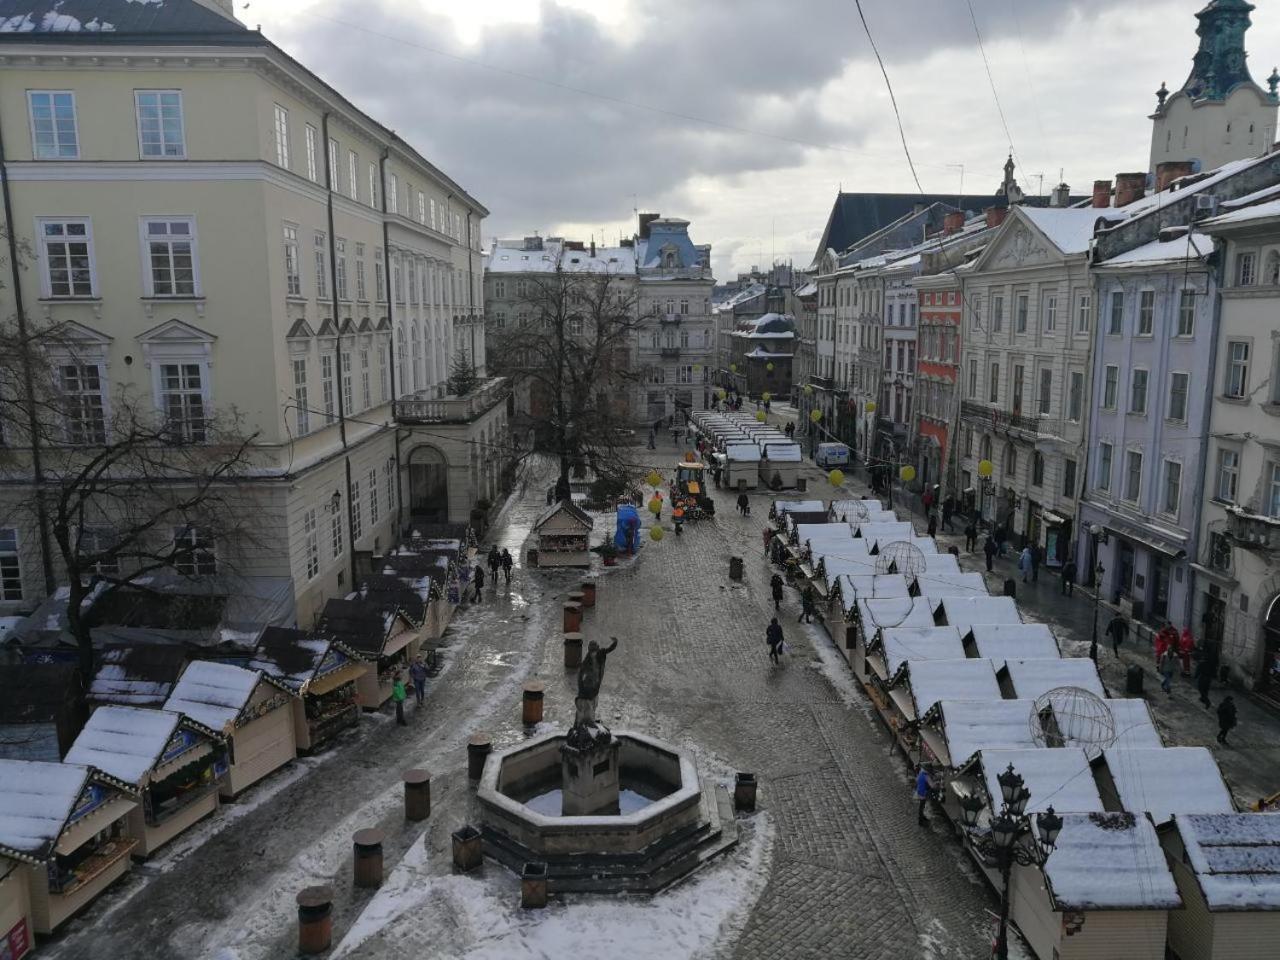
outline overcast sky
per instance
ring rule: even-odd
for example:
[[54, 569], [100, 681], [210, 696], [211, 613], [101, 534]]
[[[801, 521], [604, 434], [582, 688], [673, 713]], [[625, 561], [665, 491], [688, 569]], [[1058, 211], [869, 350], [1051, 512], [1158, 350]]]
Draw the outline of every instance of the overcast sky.
[[[690, 219], [694, 242], [712, 244], [717, 279], [774, 259], [809, 264], [837, 190], [915, 191], [915, 184], [903, 153], [888, 96], [852, 0], [371, 0], [359, 4], [334, 0], [236, 0], [237, 13], [418, 148], [490, 208], [484, 238], [542, 233], [615, 241], [634, 232], [633, 207]], [[972, 0], [994, 83], [988, 80], [966, 0], [862, 0], [864, 10], [890, 75], [921, 184], [926, 192], [960, 192], [975, 194], [994, 193], [1011, 140], [1024, 190], [1048, 192], [1061, 175], [1076, 193], [1087, 193], [1094, 179], [1147, 169], [1154, 93], [1162, 81], [1181, 87], [1196, 47], [1194, 14], [1207, 0]], [[1280, 54], [1280, 4], [1260, 2], [1247, 40], [1254, 79], [1263, 83]]]

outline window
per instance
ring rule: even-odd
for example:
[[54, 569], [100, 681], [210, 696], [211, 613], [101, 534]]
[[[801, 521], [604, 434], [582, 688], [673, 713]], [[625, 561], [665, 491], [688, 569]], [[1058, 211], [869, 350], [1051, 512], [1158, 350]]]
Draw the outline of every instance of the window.
[[389, 345], [389, 341], [378, 351], [380, 390], [380, 398], [383, 403], [388, 402], [390, 398], [389, 359], [388, 361]]
[[369, 470], [368, 475], [368, 480], [370, 503], [370, 523], [372, 527], [377, 524], [379, 516], [379, 503], [377, 477], [377, 471], [376, 467]]
[[335, 238], [336, 263], [335, 278], [338, 299], [345, 301], [349, 299], [348, 292], [347, 267], [345, 238]]
[[205, 400], [203, 389], [203, 372], [201, 364], [195, 363], [161, 364], [160, 369], [160, 405], [166, 420], [167, 430], [174, 441], [203, 442], [206, 438]]
[[1251, 252], [1237, 254], [1236, 261], [1236, 283], [1240, 286], [1250, 286], [1256, 282], [1256, 254]]
[[1076, 494], [1076, 479], [1077, 465], [1075, 460], [1070, 458], [1064, 458], [1063, 463], [1063, 475], [1062, 496], [1065, 498], [1075, 498]]
[[340, 495], [334, 494], [338, 497], [336, 506], [331, 503], [330, 511], [331, 541], [332, 557], [336, 559], [342, 556], [344, 548], [344, 538], [342, 520], [341, 499]]
[[354, 478], [351, 483], [351, 490], [350, 511], [353, 547], [362, 535], [362, 513], [360, 481]]
[[316, 128], [309, 123], [305, 127], [305, 141], [307, 168], [307, 177], [313, 182], [318, 182], [317, 151], [318, 134]]
[[1015, 365], [1013, 369], [1012, 398], [1012, 408], [1015, 415], [1020, 414], [1022, 409], [1023, 390], [1024, 380], [1024, 366], [1020, 365]]
[[324, 354], [320, 356], [321, 363], [322, 385], [322, 397], [326, 423], [332, 423], [335, 418], [334, 362], [334, 354]]
[[1163, 495], [1161, 507], [1163, 513], [1172, 517], [1176, 517], [1179, 511], [1182, 467], [1181, 463], [1171, 460], [1164, 460], [1164, 478]]
[[379, 302], [385, 301], [386, 297], [384, 263], [384, 255], [382, 247], [375, 247], [375, 267], [374, 265], [376, 297]]
[[1070, 373], [1070, 383], [1068, 401], [1068, 419], [1072, 422], [1079, 422], [1082, 416], [1084, 393], [1084, 376], [1082, 372], [1075, 371]]
[[371, 376], [369, 350], [361, 348], [360, 352], [362, 409], [369, 409], [372, 405]]
[[82, 526], [78, 533], [79, 544], [78, 551], [87, 568], [97, 573], [111, 575], [118, 574], [120, 568], [118, 555], [101, 556], [96, 561], [91, 559], [93, 556], [108, 553], [116, 547], [118, 539], [115, 532], [111, 528], [103, 526]]
[[1011, 443], [1006, 443], [1004, 448], [1003, 467], [1006, 478], [1011, 480], [1015, 477], [1018, 467], [1018, 457], [1016, 447]]
[[293, 374], [294, 394], [296, 406], [296, 429], [300, 437], [310, 432], [309, 421], [310, 413], [308, 403], [307, 370], [307, 363], [305, 358], [295, 358], [292, 362]]
[[1052, 368], [1044, 368], [1040, 370], [1039, 399], [1039, 414], [1042, 416], [1048, 416], [1051, 409], [1052, 387]]
[[1027, 328], [1028, 310], [1029, 299], [1027, 295], [1023, 294], [1016, 297], [1016, 311], [1015, 330], [1019, 333], [1026, 332]]
[[1148, 371], [1140, 368], [1135, 368], [1132, 372], [1130, 401], [1128, 413], [1138, 415], [1144, 415], [1147, 410], [1147, 393]]
[[1091, 296], [1088, 294], [1081, 294], [1077, 300], [1076, 327], [1076, 332], [1080, 334], [1086, 333], [1090, 330], [1091, 308]]
[[313, 256], [314, 262], [316, 295], [317, 299], [323, 299], [327, 297], [328, 292], [326, 259], [327, 261], [326, 233], [316, 232], [313, 237]]
[[341, 356], [341, 386], [342, 392], [341, 397], [344, 416], [348, 416], [354, 411], [351, 355], [349, 351], [342, 351]]
[[398, 213], [398, 199], [399, 193], [398, 178], [397, 174], [391, 173], [388, 191], [386, 199], [390, 213]]
[[33, 145], [33, 155], [36, 160], [79, 159], [77, 122], [74, 93], [67, 91], [28, 91], [28, 99]]
[[1045, 298], [1044, 307], [1043, 328], [1046, 333], [1052, 333], [1056, 331], [1057, 311], [1057, 295], [1050, 295]]
[[994, 403], [998, 403], [999, 369], [999, 363], [992, 363], [990, 367], [989, 394], [989, 402]]
[[182, 104], [182, 94], [178, 91], [150, 91], [140, 90], [135, 92], [140, 156], [145, 159], [185, 159], [185, 147]]
[[1194, 328], [1196, 301], [1196, 291], [1189, 289], [1183, 289], [1180, 294], [1176, 337], [1191, 337], [1194, 333]]
[[388, 511], [394, 511], [396, 506], [396, 475], [393, 469], [393, 461], [389, 460], [383, 467], [383, 472], [385, 484], [387, 505]]
[[21, 566], [19, 558], [17, 532], [15, 528], [0, 528], [0, 600], [11, 601], [19, 601], [23, 599]]
[[1138, 312], [1137, 329], [1137, 336], [1151, 336], [1153, 332], [1155, 301], [1155, 290], [1141, 290], [1140, 295]]
[[353, 200], [358, 201], [358, 175], [359, 161], [358, 154], [354, 151], [348, 150], [348, 196]]
[[1107, 365], [1104, 372], [1104, 385], [1102, 403], [1103, 409], [1114, 410], [1117, 404], [1119, 366]]
[[1112, 291], [1110, 303], [1108, 335], [1118, 336], [1122, 334], [1123, 328], [1124, 294], [1122, 290]]
[[1043, 455], [1040, 451], [1036, 450], [1032, 456], [1031, 485], [1038, 487], [1043, 486], [1045, 464]]
[[1211, 568], [1221, 571], [1229, 571], [1231, 567], [1231, 549], [1230, 542], [1224, 533], [1215, 531], [1209, 533], [1208, 556], [1208, 564]]
[[313, 578], [319, 573], [319, 545], [316, 508], [304, 511], [303, 522], [306, 574], [308, 580]]
[[1113, 444], [1106, 442], [1099, 442], [1098, 447], [1097, 474], [1094, 483], [1099, 491], [1110, 491], [1111, 483], [1113, 456]]
[[1228, 344], [1227, 357], [1226, 382], [1224, 392], [1225, 397], [1236, 399], [1245, 399], [1248, 386], [1250, 344], [1246, 341], [1230, 341]]
[[276, 157], [276, 161], [279, 166], [288, 169], [290, 160], [289, 149], [288, 109], [278, 104], [274, 104], [274, 134]]
[[434, 198], [429, 199], [429, 225], [433, 230], [437, 229], [437, 211], [436, 202]]
[[378, 169], [376, 163], [370, 162], [368, 165], [368, 187], [369, 205], [374, 208], [378, 208], [378, 190], [379, 184]]
[[294, 297], [301, 296], [301, 285], [298, 242], [298, 231], [296, 226], [286, 223], [283, 227], [284, 260], [287, 296]]
[[339, 149], [337, 139], [329, 138], [327, 145], [327, 175], [330, 179], [328, 186], [334, 192], [340, 192], [340, 170], [338, 166]]
[[196, 267], [194, 220], [186, 219], [149, 219], [143, 221], [148, 269], [147, 295], [154, 297], [192, 297], [198, 294]]
[[1167, 419], [1172, 421], [1185, 422], [1187, 418], [1189, 383], [1189, 373], [1173, 372], [1170, 378], [1170, 387]]
[[1263, 508], [1268, 517], [1280, 517], [1280, 462], [1271, 461], [1267, 466]]
[[174, 566], [178, 573], [185, 576], [214, 575], [218, 572], [213, 542], [195, 526], [175, 527], [173, 535], [174, 558]]
[[89, 297], [95, 294], [95, 278], [93, 270], [91, 225], [89, 220], [40, 220], [39, 225], [46, 294], [51, 297]]
[[96, 364], [64, 364], [59, 367], [59, 377], [65, 413], [66, 442], [73, 444], [104, 444], [106, 440], [104, 403], [100, 367]]
[[689, 300], [685, 298], [680, 300], [679, 307], [679, 311], [681, 315], [687, 315], [689, 312]]
[[408, 300], [411, 305], [417, 305], [419, 290], [417, 279], [417, 265], [416, 260], [410, 257], [406, 259], [407, 280], [408, 292]]
[[1236, 449], [1220, 448], [1218, 455], [1218, 467], [1216, 499], [1229, 503], [1233, 503], [1237, 500], [1240, 463], [1240, 454]]
[[1264, 283], [1271, 285], [1280, 285], [1280, 251], [1272, 250], [1267, 254], [1264, 278]]
[[421, 224], [425, 225], [427, 221], [426, 204], [426, 200], [424, 192], [420, 190], [417, 193], [417, 205], [418, 219]]
[[1123, 495], [1125, 500], [1136, 504], [1139, 498], [1141, 490], [1141, 477], [1143, 454], [1139, 451], [1131, 450], [1126, 453], [1126, 463], [1125, 482]]
[[973, 431], [971, 427], [966, 427], [964, 431], [964, 456], [968, 457], [972, 457], [974, 448], [973, 441]]

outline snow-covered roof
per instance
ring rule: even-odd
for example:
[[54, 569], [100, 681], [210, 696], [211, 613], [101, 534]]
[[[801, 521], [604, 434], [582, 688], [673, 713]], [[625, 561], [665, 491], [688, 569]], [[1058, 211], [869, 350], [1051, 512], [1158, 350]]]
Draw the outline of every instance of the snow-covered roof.
[[[931, 626], [894, 626], [884, 625], [881, 638], [887, 672], [892, 678], [907, 661], [928, 660], [960, 660], [965, 658], [961, 636], [955, 628]], [[871, 603], [886, 603], [895, 601], [867, 601]]]
[[628, 247], [597, 247], [595, 257], [588, 250], [584, 251], [566, 248], [563, 240], [543, 239], [542, 249], [526, 250], [522, 241], [503, 246], [495, 242], [486, 260], [485, 269], [487, 273], [554, 273], [558, 266], [563, 272], [634, 275], [636, 271], [636, 259], [634, 250]]
[[96, 709], [66, 755], [65, 761], [95, 767], [127, 783], [141, 786], [149, 773], [158, 763], [175, 732], [185, 720], [181, 715], [171, 711], [109, 705]]
[[1086, 752], [1077, 746], [1064, 748], [996, 749], [983, 750], [980, 755], [982, 770], [989, 799], [998, 807], [1002, 796], [997, 779], [1011, 765], [1022, 778], [1031, 795], [1025, 811], [1029, 814], [1039, 813], [1052, 806], [1057, 814], [1099, 812], [1104, 809]]
[[1032, 624], [987, 624], [975, 625], [970, 628], [977, 655], [989, 658], [999, 663], [1012, 657], [1027, 659], [1037, 658], [1052, 659], [1059, 657], [1060, 652], [1056, 639], [1048, 625], [1036, 623]]
[[1280, 198], [1255, 205], [1234, 210], [1205, 221], [1202, 225], [1210, 229], [1217, 227], [1280, 216]]
[[761, 360], [790, 359], [795, 355], [789, 352], [778, 352], [765, 350], [758, 346], [743, 356], [747, 359]]
[[858, 606], [864, 632], [868, 635], [883, 627], [898, 628], [933, 627], [933, 615], [929, 603], [919, 598], [887, 598], [885, 599], [859, 599]]
[[841, 573], [836, 576], [836, 582], [839, 587], [843, 605], [846, 611], [851, 610], [858, 599], [910, 598], [909, 588], [904, 576], [891, 574], [857, 573]]
[[1202, 747], [1169, 747], [1165, 748], [1108, 748], [1102, 753], [1124, 810], [1138, 814], [1150, 814], [1158, 826], [1177, 814], [1192, 813], [1232, 813], [1236, 808], [1209, 749]]
[[810, 513], [826, 510], [826, 504], [820, 500], [775, 500], [771, 508], [771, 516], [780, 517], [789, 512]]
[[854, 524], [855, 535], [871, 540], [876, 540], [887, 543], [896, 540], [910, 540], [914, 535], [914, 529], [912, 523], [908, 521], [895, 521], [893, 522], [863, 522]]
[[1100, 212], [1091, 208], [1025, 207], [1018, 208], [1061, 252], [1068, 255], [1082, 253], [1088, 250]]
[[1213, 252], [1214, 242], [1210, 236], [1199, 232], [1186, 235], [1173, 240], [1164, 241], [1156, 240], [1127, 251], [1096, 265], [1100, 267], [1144, 267], [1157, 264], [1178, 263], [1197, 260], [1204, 260]]
[[965, 573], [935, 572], [932, 568], [935, 562], [941, 567], [943, 558], [955, 559], [948, 554], [941, 554], [928, 558], [929, 571], [915, 578], [919, 594], [928, 597], [932, 600], [939, 600], [949, 597], [978, 596], [988, 596], [985, 578], [979, 573]]
[[944, 623], [960, 627], [962, 634], [966, 633], [976, 624], [1022, 623], [1014, 600], [1008, 597], [968, 596], [968, 597], [945, 597], [938, 606], [939, 615]]
[[789, 463], [800, 463], [803, 458], [800, 446], [793, 442], [764, 443], [764, 458], [772, 462]]
[[845, 499], [833, 501], [831, 507], [834, 517], [838, 520], [852, 523], [869, 522], [897, 522], [896, 512], [884, 510], [881, 501], [869, 499]]
[[1024, 700], [943, 700], [937, 705], [951, 766], [959, 767], [981, 750], [1001, 748], [1034, 748], [1029, 719], [1033, 709], [1033, 702]]
[[170, 694], [189, 657], [184, 647], [176, 644], [140, 643], [109, 648], [102, 654], [101, 663], [91, 682], [87, 698], [92, 702], [147, 707], [159, 707]]
[[916, 717], [923, 717], [940, 700], [966, 700], [1001, 699], [1001, 692], [991, 661], [980, 659], [912, 659], [905, 665], [906, 677], [915, 705]]
[[87, 788], [92, 787], [104, 791], [123, 790], [127, 785], [87, 766], [63, 762], [0, 759], [0, 853], [24, 860], [39, 862], [49, 859], [58, 840]]
[[[924, 575], [937, 578], [945, 578], [953, 581], [958, 577], [963, 576], [957, 558], [948, 553], [939, 553], [922, 550], [924, 554]], [[912, 543], [918, 543], [921, 538], [912, 538]]]
[[1050, 659], [1008, 659], [1006, 664], [1015, 695], [1020, 698], [1034, 700], [1051, 690], [1060, 687], [1077, 687], [1085, 689], [1102, 698], [1106, 695], [1096, 666], [1090, 658], [1054, 658]]
[[1055, 910], [1172, 909], [1180, 907], [1182, 903], [1154, 828], [1146, 818], [1128, 813], [1094, 813], [1065, 813], [1061, 833], [1043, 868], [1043, 873]]
[[731, 335], [736, 338], [754, 340], [766, 339], [791, 340], [795, 339], [795, 319], [789, 314], [767, 313], [759, 317], [740, 320]]
[[724, 454], [729, 460], [737, 462], [758, 462], [761, 458], [761, 452], [759, 447], [752, 443], [730, 443], [725, 446]]
[[1187, 861], [1193, 871], [1210, 910], [1220, 911], [1241, 910], [1280, 910], [1280, 815], [1260, 813], [1220, 813], [1216, 814], [1178, 814], [1174, 820], [1187, 854]]
[[190, 665], [179, 680], [165, 704], [165, 709], [185, 714], [215, 731], [222, 732], [227, 725], [235, 722], [248, 702], [262, 676], [261, 672], [212, 661], [196, 661]]
[[1115, 723], [1116, 739], [1112, 747], [1163, 747], [1164, 743], [1154, 723], [1147, 703], [1143, 699], [1132, 698], [1128, 699], [1107, 699], [1105, 702], [1110, 709]]

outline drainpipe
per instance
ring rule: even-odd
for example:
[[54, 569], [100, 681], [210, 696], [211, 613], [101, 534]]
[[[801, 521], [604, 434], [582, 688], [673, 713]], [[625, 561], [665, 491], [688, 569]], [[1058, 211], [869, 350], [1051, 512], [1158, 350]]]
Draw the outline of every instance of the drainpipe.
[[1221, 292], [1225, 278], [1225, 258], [1224, 243], [1219, 240], [1210, 256], [1210, 268], [1206, 273], [1206, 297], [1214, 287], [1217, 292], [1213, 299], [1212, 319], [1209, 334], [1209, 365], [1204, 387], [1204, 428], [1200, 431], [1199, 462], [1204, 467], [1196, 473], [1193, 501], [1195, 505], [1188, 565], [1188, 587], [1185, 602], [1185, 622], [1189, 625], [1193, 622], [1195, 598], [1199, 577], [1190, 563], [1198, 562], [1201, 524], [1205, 491], [1210, 470], [1208, 458], [1213, 406], [1213, 394], [1217, 368], [1218, 347], [1223, 303]]
[[391, 329], [389, 347], [389, 371], [393, 408], [392, 412], [394, 431], [394, 451], [397, 511], [397, 530], [403, 529], [403, 502], [401, 472], [401, 433], [395, 415], [395, 405], [398, 398], [396, 376], [395, 334], [393, 308], [394, 297], [391, 287], [391, 255], [386, 187], [387, 181], [386, 165], [389, 158], [389, 148], [384, 148], [379, 163], [379, 169], [382, 219], [384, 290], [386, 294], [387, 317]]
[[15, 302], [17, 331], [20, 339], [25, 346], [22, 357], [22, 378], [28, 406], [27, 426], [30, 433], [37, 524], [41, 547], [42, 568], [46, 595], [52, 595], [56, 587], [50, 540], [49, 521], [44, 495], [44, 478], [41, 443], [34, 391], [34, 377], [29, 350], [31, 346], [26, 319], [25, 306], [19, 268], [19, 254], [16, 237], [16, 226], [13, 215], [11, 187], [3, 138], [0, 134], [0, 185], [2, 189], [5, 220], [8, 226], [7, 239], [12, 288]]
[[468, 209], [467, 216], [468, 272], [468, 295], [467, 299], [469, 314], [470, 361], [474, 367], [476, 363], [475, 309], [474, 294], [474, 242], [472, 232], [472, 211]]

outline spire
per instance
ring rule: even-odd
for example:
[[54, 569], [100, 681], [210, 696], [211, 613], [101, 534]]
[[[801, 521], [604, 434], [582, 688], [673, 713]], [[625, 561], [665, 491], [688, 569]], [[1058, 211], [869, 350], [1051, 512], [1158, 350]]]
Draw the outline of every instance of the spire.
[[1181, 89], [1194, 99], [1223, 100], [1234, 87], [1242, 83], [1252, 83], [1246, 60], [1244, 37], [1250, 25], [1250, 13], [1256, 8], [1246, 0], [1210, 0], [1207, 6], [1196, 15], [1200, 22], [1196, 32], [1200, 39], [1199, 48], [1194, 58], [1192, 72]]

